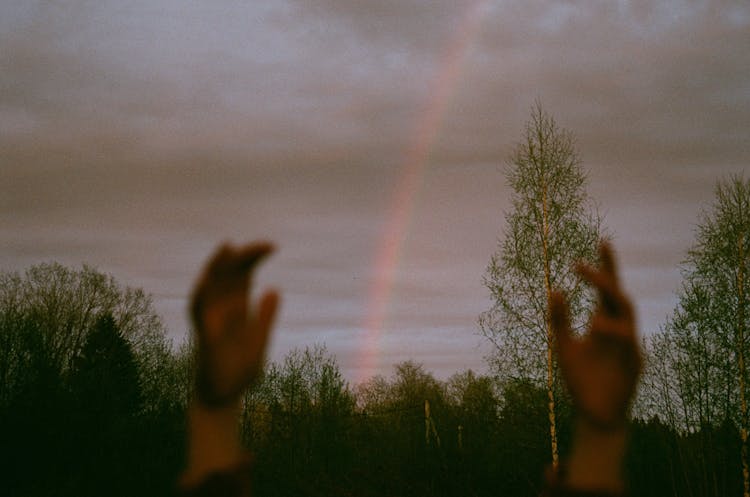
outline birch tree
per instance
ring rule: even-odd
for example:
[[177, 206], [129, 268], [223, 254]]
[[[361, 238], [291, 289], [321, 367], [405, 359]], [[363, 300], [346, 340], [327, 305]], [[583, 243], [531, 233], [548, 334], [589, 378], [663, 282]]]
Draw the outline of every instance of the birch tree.
[[506, 226], [497, 251], [491, 258], [484, 279], [493, 301], [492, 307], [479, 316], [481, 333], [494, 344], [496, 350], [490, 360], [501, 378], [530, 380], [546, 389], [552, 463], [557, 466], [558, 456], [556, 414], [559, 392], [553, 348], [553, 337], [547, 312], [548, 297], [554, 288], [563, 291], [569, 300], [573, 326], [580, 329], [586, 320], [591, 302], [590, 294], [573, 270], [574, 262], [581, 261], [596, 263], [597, 247], [602, 238], [601, 219], [586, 191], [587, 180], [571, 133], [560, 127], [538, 102], [532, 108], [530, 120], [526, 123], [522, 139], [516, 146], [508, 162], [505, 175], [512, 190], [512, 210], [505, 215]]
[[[729, 419], [739, 427], [741, 442], [741, 457], [744, 497], [750, 497], [750, 473], [747, 450], [748, 426], [748, 387], [747, 362], [750, 349], [748, 338], [749, 327], [750, 285], [748, 281], [750, 265], [750, 181], [737, 176], [716, 183], [714, 204], [702, 213], [696, 232], [696, 240], [683, 266], [683, 284], [678, 296], [678, 304], [662, 331], [661, 354], [670, 357], [671, 377], [677, 379], [677, 428], [693, 432], [707, 426], [717, 426]], [[660, 382], [670, 381], [661, 377]]]

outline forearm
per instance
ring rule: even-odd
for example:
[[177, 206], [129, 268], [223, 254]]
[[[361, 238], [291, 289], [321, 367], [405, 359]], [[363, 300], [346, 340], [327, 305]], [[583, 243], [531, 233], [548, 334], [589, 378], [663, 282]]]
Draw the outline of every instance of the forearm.
[[247, 457], [240, 441], [239, 432], [239, 420], [240, 408], [239, 403], [229, 407], [215, 408], [208, 408], [194, 401], [188, 411], [188, 455], [187, 468], [182, 478], [181, 484], [185, 486], [191, 486], [199, 483], [213, 473], [229, 471], [243, 463]]
[[567, 488], [588, 491], [597, 491], [614, 495], [620, 495], [624, 492], [623, 461], [626, 449], [627, 435], [625, 426], [613, 429], [603, 430], [592, 426], [583, 420], [579, 420], [575, 431], [572, 450], [567, 463], [565, 474], [562, 482]]

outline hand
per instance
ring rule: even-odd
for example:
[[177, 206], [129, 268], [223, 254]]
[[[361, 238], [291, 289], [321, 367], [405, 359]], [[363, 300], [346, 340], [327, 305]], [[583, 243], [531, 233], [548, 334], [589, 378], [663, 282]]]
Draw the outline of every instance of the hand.
[[254, 382], [261, 371], [266, 344], [275, 318], [279, 298], [277, 292], [267, 291], [256, 305], [250, 306], [248, 302], [254, 268], [259, 262], [273, 251], [273, 245], [265, 242], [257, 242], [236, 248], [227, 244], [221, 246], [207, 264], [193, 292], [191, 304], [191, 314], [197, 337], [198, 352], [197, 357], [196, 400], [204, 406], [213, 408], [229, 406], [236, 404], [242, 391]]
[[598, 302], [590, 322], [588, 332], [581, 338], [575, 338], [571, 332], [567, 301], [560, 292], [553, 292], [549, 302], [551, 325], [556, 337], [558, 360], [562, 374], [580, 417], [594, 428], [608, 430], [624, 426], [629, 404], [633, 396], [642, 364], [641, 356], [637, 342], [632, 305], [628, 297], [622, 292], [611, 248], [604, 242], [600, 247], [601, 266], [597, 269], [580, 263], [576, 268], [581, 277], [598, 291]]

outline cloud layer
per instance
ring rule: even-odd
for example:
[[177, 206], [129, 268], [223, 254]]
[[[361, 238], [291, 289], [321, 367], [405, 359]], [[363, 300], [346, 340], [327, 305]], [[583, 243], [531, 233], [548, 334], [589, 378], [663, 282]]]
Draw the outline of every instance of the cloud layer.
[[[678, 265], [690, 243], [700, 206], [710, 202], [716, 179], [747, 170], [750, 157], [750, 7], [739, 1], [670, 2], [417, 1], [293, 0], [269, 2], [12, 2], [0, 8], [0, 258], [0, 268], [11, 271], [49, 258], [72, 264], [91, 261], [123, 281], [152, 291], [174, 337], [182, 337], [184, 300], [197, 268], [218, 240], [269, 237], [283, 249], [262, 274], [262, 282], [274, 282], [286, 292], [285, 306], [272, 352], [276, 357], [292, 347], [325, 340], [351, 378], [356, 376], [376, 252], [401, 175], [404, 156], [446, 68], [455, 61], [457, 70], [410, 216], [377, 363], [385, 374], [395, 361], [413, 357], [443, 377], [463, 367], [482, 369], [487, 347], [474, 333], [476, 316], [489, 305], [480, 277], [503, 229], [503, 212], [510, 204], [501, 170], [536, 98], [576, 135], [593, 196], [597, 199], [616, 238], [631, 291], [638, 299], [643, 329], [654, 330], [670, 310], [679, 280]], [[469, 15], [477, 16], [476, 27], [463, 31]]]

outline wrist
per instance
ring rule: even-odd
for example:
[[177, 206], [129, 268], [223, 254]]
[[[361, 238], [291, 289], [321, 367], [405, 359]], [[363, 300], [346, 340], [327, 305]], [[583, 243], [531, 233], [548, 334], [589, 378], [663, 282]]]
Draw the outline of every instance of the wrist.
[[238, 399], [227, 404], [216, 406], [202, 402], [199, 398], [194, 398], [188, 409], [188, 415], [190, 426], [203, 426], [205, 425], [225, 429], [228, 433], [230, 425], [233, 429], [232, 432], [236, 432], [237, 423], [241, 413], [241, 405]]
[[579, 419], [576, 425], [572, 449], [567, 465], [566, 486], [577, 489], [604, 491], [614, 493], [622, 493], [624, 489], [623, 464], [627, 440], [627, 432], [624, 424], [610, 429], [604, 429], [583, 419]]
[[239, 402], [223, 407], [204, 406], [200, 401], [193, 401], [188, 410], [188, 433], [189, 437], [188, 458], [188, 467], [183, 477], [183, 483], [190, 485], [200, 481], [212, 473], [223, 471], [234, 467], [244, 459], [244, 450], [241, 445], [239, 434], [239, 418], [241, 410]]

